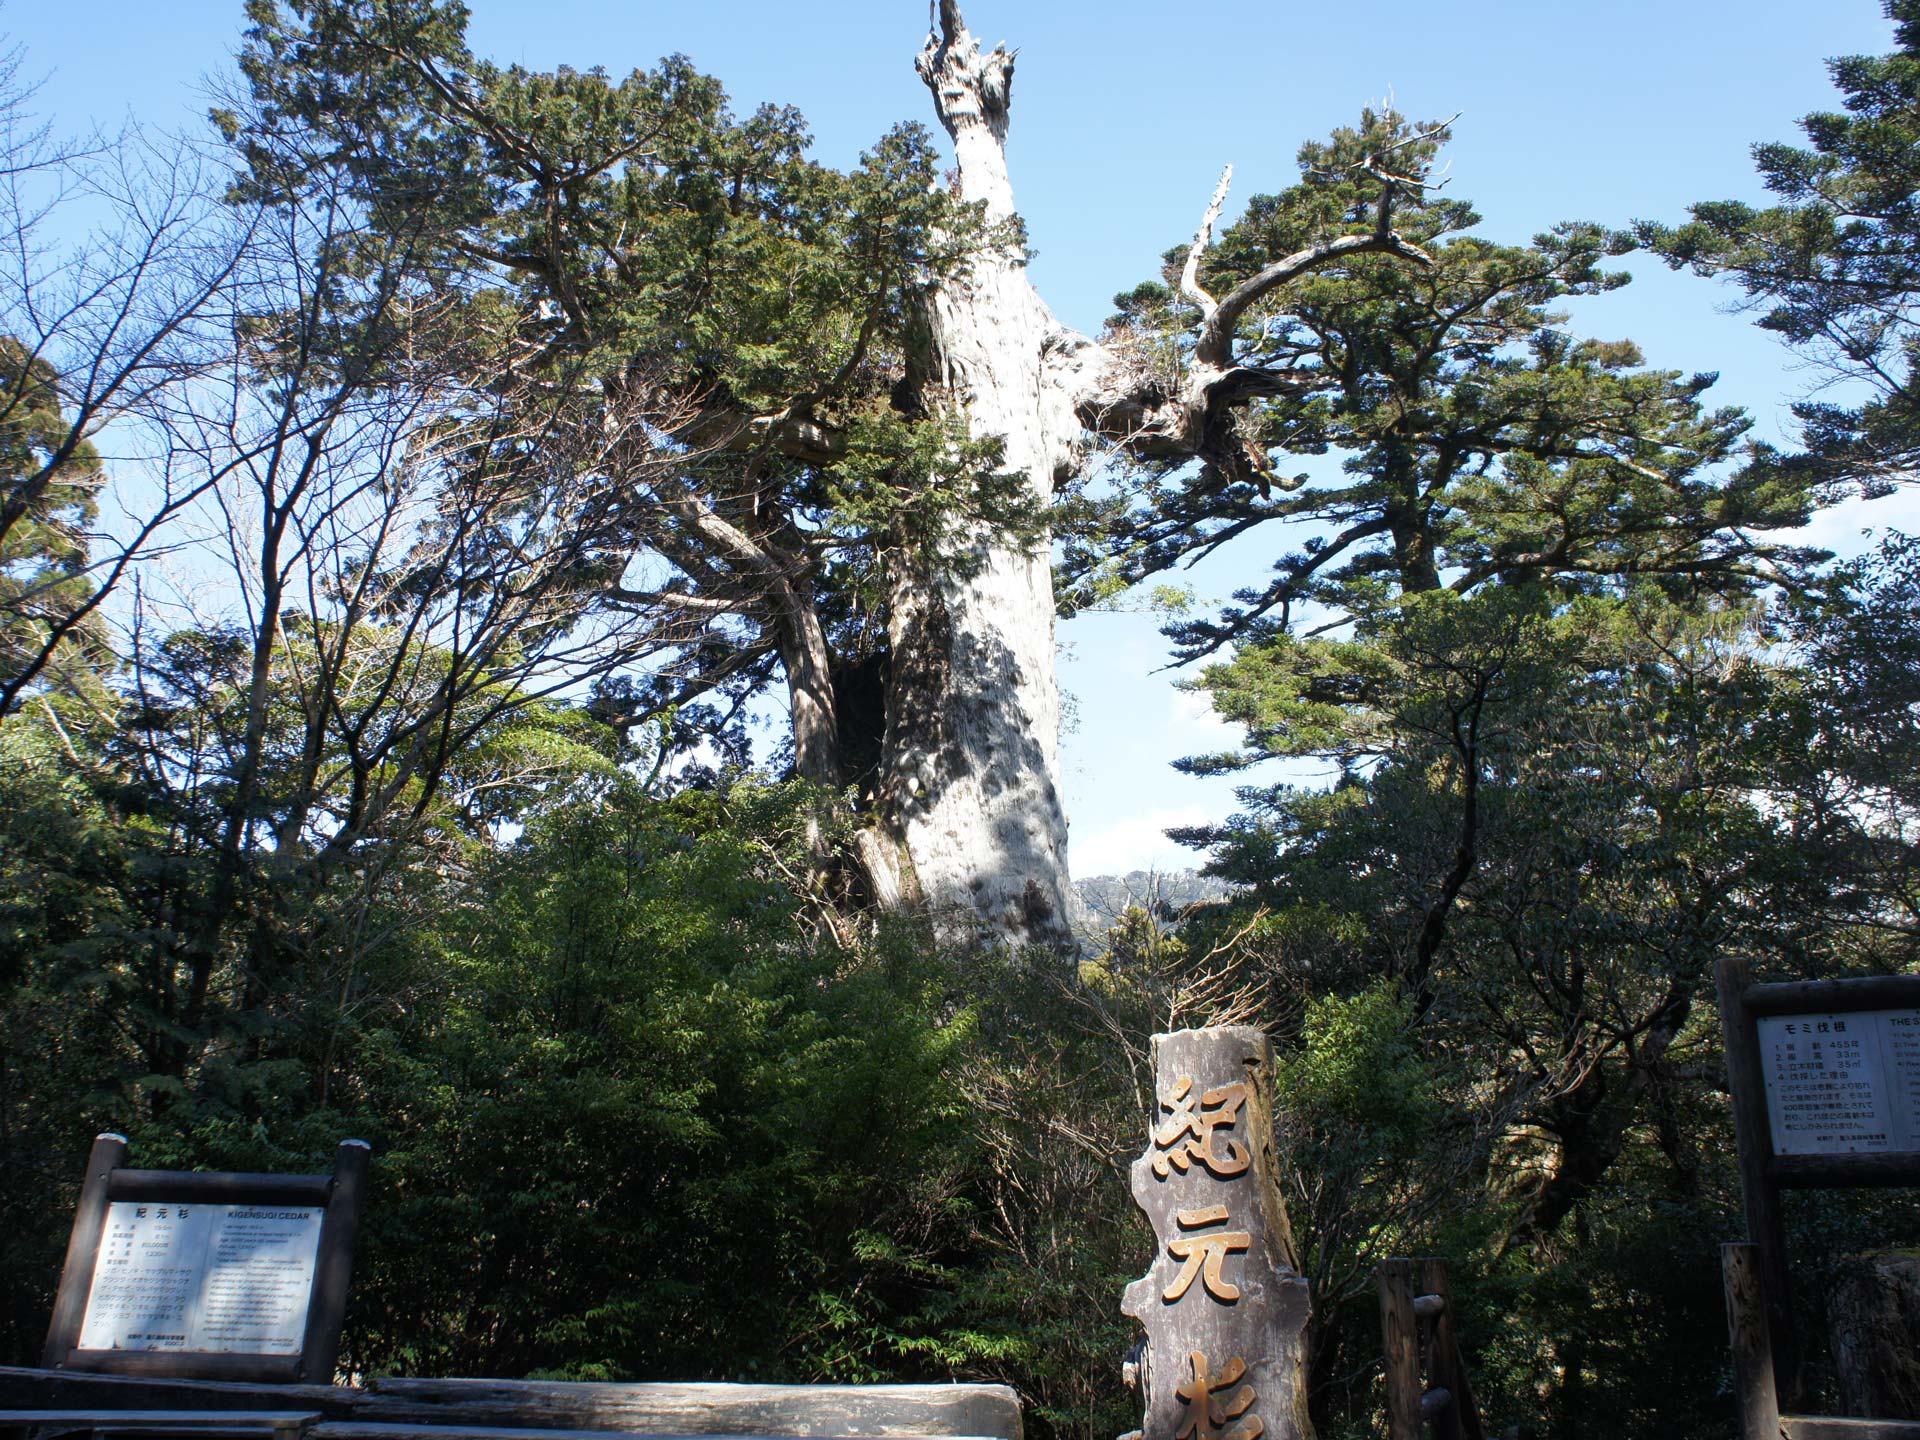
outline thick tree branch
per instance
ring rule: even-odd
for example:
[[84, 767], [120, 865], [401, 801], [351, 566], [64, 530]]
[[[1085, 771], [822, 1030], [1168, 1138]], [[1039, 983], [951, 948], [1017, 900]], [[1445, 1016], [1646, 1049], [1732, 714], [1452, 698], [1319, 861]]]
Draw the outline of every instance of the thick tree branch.
[[1232, 365], [1232, 345], [1238, 322], [1248, 309], [1274, 289], [1333, 262], [1358, 254], [1386, 253], [1430, 267], [1434, 262], [1427, 252], [1388, 229], [1384, 234], [1352, 235], [1301, 250], [1270, 265], [1229, 292], [1203, 324], [1194, 352], [1197, 363], [1224, 371]]
[[1198, 282], [1198, 268], [1202, 254], [1211, 243], [1213, 230], [1221, 212], [1231, 182], [1233, 167], [1228, 163], [1223, 172], [1188, 253], [1180, 283], [1180, 292], [1201, 306], [1205, 320], [1210, 320], [1217, 309], [1217, 302]]
[[822, 466], [845, 457], [845, 434], [804, 414], [751, 415], [716, 404], [701, 409], [693, 420], [673, 430], [675, 440], [703, 449], [743, 453], [769, 449], [787, 458]]

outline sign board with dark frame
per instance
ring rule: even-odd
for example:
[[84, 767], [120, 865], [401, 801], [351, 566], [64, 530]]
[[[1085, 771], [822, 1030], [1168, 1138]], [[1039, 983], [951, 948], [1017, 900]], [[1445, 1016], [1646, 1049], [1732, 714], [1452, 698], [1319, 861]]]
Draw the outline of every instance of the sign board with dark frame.
[[[1728, 1298], [1737, 1356], [1743, 1345], [1742, 1331], [1763, 1336], [1767, 1375], [1751, 1387], [1785, 1403], [1795, 1398], [1799, 1383], [1780, 1192], [1787, 1187], [1920, 1186], [1920, 974], [1754, 985], [1748, 960], [1719, 961], [1716, 974], [1749, 1245], [1724, 1247], [1742, 1253], [1727, 1257]], [[1754, 1433], [1776, 1434], [1780, 1419], [1751, 1418]]]
[[[370, 1154], [364, 1141], [347, 1140], [338, 1147], [332, 1175], [291, 1175], [139, 1170], [125, 1167], [129, 1144], [121, 1135], [97, 1136], [90, 1154], [43, 1357], [45, 1368], [151, 1377], [327, 1384], [333, 1380]], [[127, 1329], [163, 1312], [168, 1317], [166, 1331]]]

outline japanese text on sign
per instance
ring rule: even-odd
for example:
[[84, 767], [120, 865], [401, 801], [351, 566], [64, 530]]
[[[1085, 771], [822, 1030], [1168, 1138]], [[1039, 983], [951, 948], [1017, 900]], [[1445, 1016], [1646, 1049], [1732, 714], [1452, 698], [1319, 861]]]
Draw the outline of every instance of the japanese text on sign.
[[302, 1349], [324, 1211], [321, 1207], [121, 1202], [109, 1203], [78, 1345], [80, 1349], [293, 1355]]
[[1920, 1010], [1906, 1009], [1763, 1017], [1756, 1021], [1774, 1153], [1781, 1155], [1920, 1152]]
[[1205, 1354], [1194, 1351], [1190, 1357], [1192, 1377], [1178, 1387], [1177, 1395], [1187, 1408], [1185, 1418], [1175, 1440], [1257, 1440], [1266, 1430], [1261, 1418], [1247, 1413], [1258, 1399], [1252, 1386], [1240, 1384], [1247, 1370], [1243, 1358], [1232, 1358], [1217, 1377], [1212, 1375]]
[[1181, 1076], [1163, 1106], [1171, 1112], [1169, 1118], [1154, 1132], [1153, 1143], [1162, 1153], [1155, 1155], [1151, 1164], [1155, 1174], [1166, 1179], [1170, 1167], [1185, 1175], [1195, 1159], [1220, 1180], [1236, 1177], [1247, 1171], [1251, 1159], [1244, 1143], [1227, 1137], [1222, 1152], [1218, 1132], [1233, 1126], [1247, 1098], [1247, 1086], [1236, 1082], [1197, 1094], [1191, 1076]]

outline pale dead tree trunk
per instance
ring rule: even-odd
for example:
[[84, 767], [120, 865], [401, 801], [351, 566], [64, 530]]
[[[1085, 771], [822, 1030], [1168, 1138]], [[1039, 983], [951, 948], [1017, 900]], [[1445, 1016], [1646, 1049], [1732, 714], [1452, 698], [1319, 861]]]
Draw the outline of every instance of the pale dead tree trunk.
[[[1045, 534], [1021, 544], [978, 522], [947, 541], [937, 574], [897, 573], [892, 596], [889, 797], [922, 896], [938, 918], [976, 918], [991, 934], [1019, 943], [1068, 944], [1071, 898], [1066, 855], [1067, 827], [1061, 797], [1051, 567]], [[1018, 247], [998, 244], [976, 255], [966, 273], [939, 288], [930, 305], [932, 361], [925, 399], [930, 407], [962, 415], [972, 436], [1002, 442], [1004, 469], [1021, 474], [1037, 514], [1076, 458], [1080, 430], [1070, 391], [1051, 374], [1050, 351], [1062, 328], [1031, 285]], [[1013, 219], [1015, 209], [1004, 149], [1013, 58], [1000, 49], [983, 55], [950, 0], [917, 65], [955, 147], [962, 198], [982, 204], [989, 223]]]
[[[918, 895], [942, 922], [1016, 943], [1068, 945], [1071, 907], [1059, 756], [1053, 596], [1047, 535], [1011, 537], [987, 523], [974, 523], [949, 540], [932, 570], [901, 565], [891, 595], [886, 810], [912, 868], [900, 891]], [[939, 285], [928, 308], [932, 351], [920, 398], [930, 411], [960, 416], [973, 438], [1001, 442], [1005, 470], [1022, 474], [1036, 515], [1044, 515], [1056, 487], [1083, 462], [1093, 435], [1169, 465], [1197, 459], [1235, 479], [1263, 473], [1265, 458], [1239, 435], [1235, 416], [1250, 399], [1285, 388], [1287, 378], [1234, 364], [1234, 338], [1239, 320], [1263, 295], [1306, 271], [1364, 251], [1427, 259], [1390, 230], [1395, 177], [1383, 175], [1378, 225], [1368, 234], [1343, 237], [1277, 262], [1218, 301], [1199, 288], [1196, 269], [1226, 195], [1224, 178], [1196, 238], [1182, 286], [1203, 317], [1183, 383], [1168, 389], [1126, 354], [1064, 327], [1033, 288], [1018, 244], [990, 244], [961, 274]], [[1012, 220], [1016, 212], [1005, 153], [1014, 56], [1002, 47], [983, 54], [954, 0], [937, 0], [936, 21], [916, 64], [955, 150], [961, 197], [981, 205], [989, 222]]]

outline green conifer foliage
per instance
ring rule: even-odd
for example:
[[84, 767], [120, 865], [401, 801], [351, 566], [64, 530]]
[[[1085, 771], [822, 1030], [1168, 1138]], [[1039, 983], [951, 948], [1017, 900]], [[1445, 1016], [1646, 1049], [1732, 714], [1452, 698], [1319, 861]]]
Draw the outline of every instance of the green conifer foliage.
[[1759, 174], [1780, 203], [1760, 209], [1731, 199], [1695, 205], [1688, 223], [1675, 227], [1640, 221], [1637, 238], [1674, 266], [1731, 281], [1742, 289], [1762, 325], [1843, 384], [1833, 398], [1805, 398], [1795, 406], [1807, 452], [1798, 462], [1817, 480], [1877, 494], [1912, 477], [1920, 452], [1920, 145], [1920, 2], [1886, 0], [1898, 48], [1884, 56], [1843, 56], [1828, 63], [1845, 109], [1808, 115], [1800, 123], [1808, 144], [1762, 143], [1752, 148]]
[[[1483, 239], [1472, 207], [1428, 182], [1445, 127], [1416, 127], [1397, 114], [1368, 112], [1361, 124], [1301, 150], [1302, 182], [1278, 195], [1257, 196], [1206, 258], [1201, 279], [1216, 293], [1333, 227], [1363, 222], [1383, 163], [1407, 175], [1394, 223], [1432, 257], [1429, 266], [1366, 255], [1295, 280], [1243, 320], [1237, 362], [1283, 373], [1290, 382], [1246, 417], [1245, 439], [1269, 458], [1267, 482], [1221, 487], [1207, 476], [1147, 477], [1120, 519], [1117, 555], [1107, 537], [1070, 555], [1086, 599], [1114, 578], [1135, 579], [1200, 555], [1261, 526], [1297, 535], [1265, 585], [1245, 588], [1222, 615], [1171, 628], [1185, 659], [1286, 629], [1308, 607], [1322, 620], [1442, 587], [1465, 594], [1493, 581], [1544, 579], [1588, 592], [1636, 575], [1678, 585], [1708, 574], [1734, 586], [1770, 579], [1807, 556], [1753, 532], [1803, 524], [1810, 500], [1798, 480], [1751, 464], [1745, 413], [1706, 403], [1713, 377], [1648, 368], [1635, 344], [1575, 338], [1556, 302], [1610, 292], [1628, 278], [1604, 266], [1620, 245], [1594, 224], [1563, 224], [1520, 247]], [[1149, 283], [1122, 297], [1109, 334], [1139, 344], [1164, 343], [1187, 322], [1183, 303], [1169, 286]], [[1290, 455], [1340, 456], [1344, 477], [1277, 474]]]
[[94, 586], [89, 576], [89, 529], [97, 514], [104, 469], [93, 443], [76, 436], [62, 408], [59, 377], [51, 365], [13, 340], [0, 335], [0, 683], [12, 691], [29, 683], [58, 692], [98, 691], [99, 667], [109, 663], [93, 613]]

